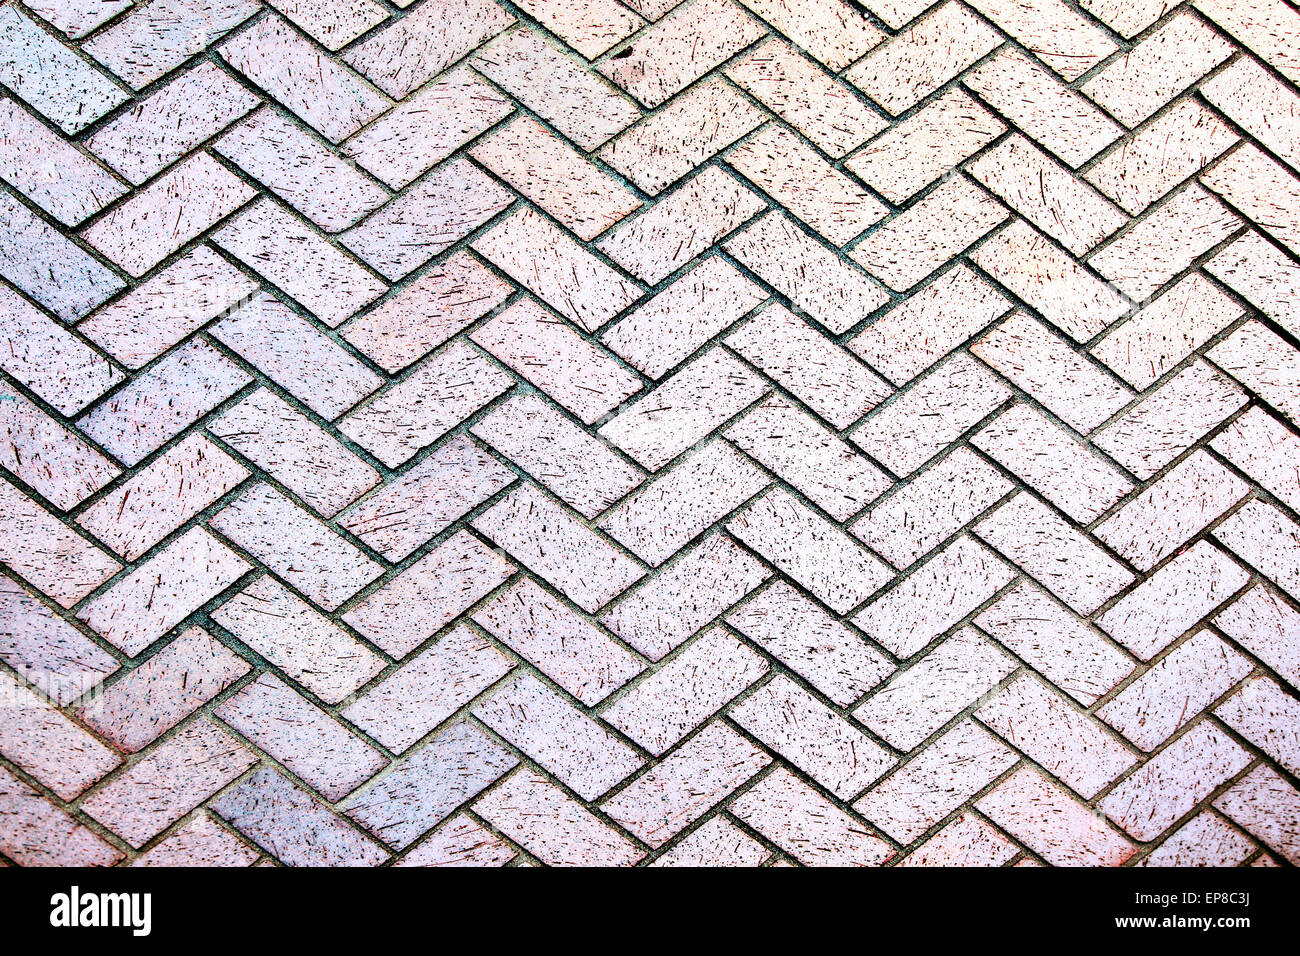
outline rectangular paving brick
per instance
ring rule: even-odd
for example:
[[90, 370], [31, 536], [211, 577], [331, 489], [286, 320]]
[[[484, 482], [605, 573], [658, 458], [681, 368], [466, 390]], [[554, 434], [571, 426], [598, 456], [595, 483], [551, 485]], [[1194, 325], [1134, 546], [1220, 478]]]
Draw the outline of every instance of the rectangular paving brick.
[[409, 567], [364, 598], [344, 615], [344, 620], [370, 641], [395, 657], [403, 657], [508, 578], [515, 568], [498, 553], [491, 550], [467, 531], [460, 530]]
[[587, 340], [557, 316], [532, 299], [524, 297], [472, 332], [471, 340], [518, 374], [526, 378], [587, 425], [591, 425], [641, 390], [640, 380], [598, 345]]
[[885, 748], [875, 743], [851, 723], [810, 695], [787, 677], [777, 676], [730, 709], [729, 715], [735, 723], [841, 799], [849, 799], [866, 789], [894, 765], [895, 760]]
[[764, 581], [771, 573], [763, 564], [741, 549], [725, 534], [715, 533], [668, 565], [643, 585], [601, 616], [602, 623], [650, 659], [658, 660], [727, 610]]
[[1294, 687], [1300, 688], [1300, 656], [1288, 637], [1300, 623], [1300, 613], [1287, 604], [1283, 598], [1262, 584], [1255, 584], [1244, 595], [1215, 617], [1214, 621], [1223, 632], [1271, 667]]
[[63, 799], [71, 801], [115, 768], [122, 761], [119, 756], [7, 672], [0, 672], [0, 690], [6, 703], [0, 710], [0, 753]]
[[252, 566], [200, 526], [194, 526], [83, 607], [77, 616], [104, 638], [130, 656], [138, 654], [240, 578]]
[[402, 753], [509, 671], [515, 664], [485, 639], [461, 625], [454, 629], [432, 646], [374, 686], [342, 712], [342, 716], [395, 753]]
[[889, 568], [836, 526], [812, 511], [783, 489], [776, 489], [766, 494], [727, 523], [728, 531], [841, 615], [845, 614], [884, 586], [894, 576]]
[[354, 796], [347, 804], [346, 814], [391, 847], [403, 849], [517, 765], [517, 759], [475, 726], [464, 722], [452, 726], [428, 744], [394, 766], [393, 770]]
[[684, 744], [663, 761], [605, 802], [602, 808], [609, 816], [652, 847], [659, 847], [728, 796], [739, 786], [770, 763], [771, 758], [722, 722], [713, 722]]
[[994, 867], [1006, 865], [1018, 854], [1019, 848], [982, 819], [972, 814], [962, 814], [898, 863], [900, 867]]
[[332, 610], [366, 584], [381, 575], [382, 568], [332, 530], [296, 506], [268, 484], [260, 483], [251, 487], [209, 521], [212, 527], [266, 564], [297, 590], [326, 610]]
[[767, 672], [768, 666], [763, 658], [738, 640], [724, 628], [720, 626], [705, 632], [654, 673], [644, 678], [603, 712], [602, 719], [657, 756], [661, 755]]
[[58, 706], [63, 707], [95, 688], [119, 667], [116, 660], [65, 620], [16, 583], [7, 578], [0, 578], [0, 656], [21, 676], [36, 687]]
[[1097, 625], [1143, 660], [1148, 660], [1174, 640], [1189, 630], [1247, 584], [1249, 576], [1246, 570], [1209, 542], [1202, 540], [1183, 551], [1097, 619]]
[[840, 429], [846, 428], [884, 400], [891, 392], [889, 384], [843, 349], [778, 303], [774, 303], [725, 340], [727, 345], [781, 385], [825, 420]]
[[19, 866], [110, 866], [120, 861], [124, 854], [21, 780], [7, 768], [0, 766], [0, 804], [4, 809], [6, 825], [0, 833], [0, 851]]
[[675, 466], [647, 485], [633, 493], [598, 522], [598, 526], [652, 567], [657, 567], [718, 521], [767, 487], [771, 480], [727, 442], [713, 441], [687, 455]]
[[78, 718], [126, 753], [138, 752], [250, 671], [250, 665], [199, 627], [190, 627], [161, 650], [132, 670], [123, 675], [77, 710]]
[[1238, 328], [1227, 338], [1210, 349], [1206, 357], [1293, 421], [1300, 420], [1300, 403], [1295, 398], [1295, 386], [1300, 380], [1300, 361], [1289, 347], [1279, 347], [1285, 341], [1255, 319]]
[[238, 838], [214, 822], [213, 818], [206, 814], [200, 814], [178, 828], [133, 861], [130, 865], [149, 867], [246, 867], [258, 860], [258, 853]]
[[887, 861], [894, 853], [888, 843], [855, 818], [830, 802], [789, 771], [779, 767], [729, 805], [730, 813], [759, 832], [806, 865], [839, 866], [877, 866]]
[[79, 429], [126, 464], [134, 465], [235, 394], [253, 379], [244, 370], [202, 338], [196, 338], [174, 350], [83, 416], [77, 423]]
[[211, 613], [212, 619], [283, 672], [291, 680], [305, 687], [327, 704], [337, 704], [379, 673], [385, 665], [384, 661], [342, 627], [325, 617], [272, 578], [264, 574]]
[[523, 674], [473, 708], [473, 715], [500, 736], [529, 757], [557, 780], [588, 801], [595, 800], [640, 768], [644, 762], [634, 749], [530, 674]]
[[365, 405], [340, 420], [339, 430], [391, 468], [399, 466], [456, 426], [465, 418], [509, 389], [514, 380], [489, 359], [462, 342], [458, 342], [422, 364], [409, 376], [387, 386]]
[[1259, 766], [1213, 802], [1215, 806], [1293, 864], [1300, 858], [1300, 834], [1296, 825], [1297, 813], [1300, 809], [1300, 792], [1275, 771], [1266, 766]]
[[1176, 648], [1099, 710], [1096, 714], [1123, 734], [1145, 752], [1150, 752], [1207, 705], [1221, 696], [1251, 671], [1250, 661], [1208, 630], [1202, 630]]
[[638, 657], [531, 580], [524, 579], [494, 597], [473, 614], [473, 619], [501, 642], [532, 663], [544, 674], [587, 706], [594, 706], [643, 670], [646, 665]]
[[342, 328], [343, 337], [391, 375], [405, 368], [497, 306], [509, 296], [512, 288], [465, 252], [459, 251], [431, 267], [410, 284]]
[[1296, 733], [1296, 720], [1300, 713], [1300, 704], [1283, 689], [1282, 685], [1267, 676], [1257, 676], [1245, 681], [1241, 690], [1214, 711], [1227, 725], [1257, 746], [1293, 774], [1300, 765], [1300, 737]]
[[505, 866], [518, 856], [517, 850], [463, 813], [458, 813], [444, 825], [395, 863], [395, 867], [452, 866], [466, 867], [475, 866]]
[[207, 719], [200, 719], [186, 726], [142, 759], [119, 774], [82, 802], [82, 810], [136, 848], [182, 817], [257, 762], [255, 755]]
[[85, 50], [136, 89], [141, 89], [178, 66], [257, 13], [260, 7], [251, 0], [162, 0], [162, 2], [141, 6], [86, 43]]
[[515, 480], [516, 474], [463, 435], [457, 435], [376, 493], [346, 511], [340, 518], [340, 524], [391, 561], [400, 561], [425, 542]]
[[82, 527], [129, 561], [134, 561], [164, 538], [245, 480], [250, 472], [202, 435], [190, 434], [82, 513], [78, 521]]
[[264, 196], [213, 235], [212, 241], [285, 291], [332, 328], [337, 326], [384, 291], [384, 284], [283, 206]]
[[337, 802], [388, 764], [388, 760], [375, 749], [272, 675], [263, 674], [218, 705], [213, 713], [219, 718], [331, 802]]
[[[474, 57], [473, 67], [584, 150], [594, 150], [641, 117], [641, 110], [602, 77], [581, 68], [536, 32], [521, 28], [508, 33]], [[558, 4], [537, 5], [532, 6], [544, 22], [548, 13], [560, 9]], [[627, 16], [626, 11], [610, 2], [610, 6]]]
[[637, 862], [643, 855], [634, 843], [587, 810], [543, 776], [526, 768], [522, 768], [473, 804], [474, 811], [545, 864], [551, 866], [626, 866]]
[[658, 867], [757, 867], [772, 855], [770, 851], [721, 815], [714, 815], [648, 865]]
[[1210, 443], [1212, 447], [1275, 496], [1294, 509], [1300, 506], [1300, 477], [1290, 465], [1298, 452], [1297, 444], [1300, 440], [1281, 423], [1257, 405], [1235, 420]]
[[1206, 271], [1240, 294], [1285, 328], [1293, 332], [1300, 327], [1300, 314], [1297, 310], [1295, 289], [1300, 288], [1300, 267], [1256, 232], [1251, 231], [1230, 244], [1205, 264]]
[[268, 473], [324, 518], [329, 518], [379, 481], [379, 474], [331, 435], [269, 389], [260, 389], [229, 409], [209, 425], [209, 433]]
[[269, 766], [264, 766], [237, 787], [224, 794], [211, 804], [212, 810], [275, 858], [290, 866], [375, 866], [388, 859], [389, 853], [328, 810], [306, 791]]
[[1111, 829], [1090, 810], [1037, 771], [1024, 766], [975, 805], [997, 824], [1052, 864], [1059, 866], [1118, 866], [1134, 854], [1136, 846]]
[[854, 617], [852, 623], [900, 658], [909, 658], [923, 649], [936, 637], [946, 632], [1014, 579], [1014, 570], [969, 536], [963, 535]]
[[1146, 867], [1233, 866], [1240, 864], [1259, 848], [1256, 844], [1211, 809], [1200, 813], [1172, 833], [1152, 852], [1134, 865]]
[[1295, 560], [1300, 552], [1300, 527], [1275, 507], [1253, 499], [1215, 530], [1215, 537], [1240, 557], [1270, 578], [1295, 599], [1300, 594], [1300, 564]]
[[854, 804], [854, 809], [899, 842], [912, 843], [972, 796], [1016, 764], [1017, 754], [969, 719], [960, 723], [914, 759], [905, 764]]
[[727, 623], [760, 646], [840, 706], [849, 706], [894, 671], [894, 667], [882, 653], [785, 582], [777, 582], [727, 616]]
[[900, 750], [910, 751], [1013, 671], [1016, 665], [1013, 660], [967, 627], [940, 643], [931, 653], [897, 674], [853, 713], [854, 717], [883, 739]]

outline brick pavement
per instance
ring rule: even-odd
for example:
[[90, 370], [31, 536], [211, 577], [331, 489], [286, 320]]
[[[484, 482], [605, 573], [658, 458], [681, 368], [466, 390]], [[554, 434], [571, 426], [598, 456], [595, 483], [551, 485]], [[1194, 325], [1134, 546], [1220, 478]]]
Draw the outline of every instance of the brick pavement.
[[0, 11], [0, 863], [24, 865], [1290, 865], [1300, 860], [1300, 11], [1290, 0], [301, 0], [9, 0]]

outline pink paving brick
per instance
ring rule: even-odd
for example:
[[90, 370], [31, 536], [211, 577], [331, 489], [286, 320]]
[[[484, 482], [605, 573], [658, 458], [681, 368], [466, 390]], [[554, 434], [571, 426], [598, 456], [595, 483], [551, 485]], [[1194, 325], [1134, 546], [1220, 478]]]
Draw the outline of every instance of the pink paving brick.
[[395, 657], [403, 657], [507, 579], [514, 571], [513, 566], [498, 553], [492, 551], [470, 533], [461, 530], [353, 606], [344, 616], [344, 620], [370, 641]]
[[54, 506], [63, 511], [70, 509], [113, 480], [120, 470], [79, 436], [53, 419], [23, 395], [0, 381], [0, 467], [28, 485]]
[[1046, 779], [1037, 771], [1024, 766], [976, 804], [982, 812], [1053, 865], [1064, 866], [1118, 866], [1134, 854], [1136, 848], [1131, 842], [1108, 827], [1104, 821], [1058, 786]]
[[801, 503], [788, 492], [779, 489], [766, 494], [727, 523], [728, 531], [839, 613], [847, 613], [885, 585], [894, 576], [887, 567], [837, 527]]
[[897, 864], [901, 867], [992, 867], [1006, 865], [1018, 852], [1017, 846], [980, 818], [970, 814], [962, 814]]
[[492, 867], [505, 866], [518, 856], [517, 850], [463, 813], [458, 813], [436, 832], [413, 849], [394, 865], [398, 867], [422, 866], [487, 866]]
[[658, 660], [739, 601], [772, 573], [724, 534], [715, 533], [665, 567], [654, 577], [602, 615], [602, 624], [652, 660]]
[[5, 767], [0, 767], [0, 813], [6, 822], [0, 832], [0, 851], [20, 866], [110, 866], [121, 860], [124, 854], [22, 781]]
[[330, 517], [379, 481], [378, 473], [293, 406], [267, 389], [260, 389], [229, 409], [209, 425], [210, 434], [269, 474], [323, 517]]
[[341, 713], [345, 718], [395, 753], [402, 753], [510, 670], [515, 664], [482, 637], [462, 626], [458, 626], [421, 654], [374, 686]]
[[333, 610], [366, 584], [380, 576], [382, 569], [341, 536], [295, 505], [268, 484], [262, 483], [251, 487], [211, 519], [210, 526], [265, 563], [298, 591], [326, 610]]
[[1300, 614], [1278, 594], [1262, 584], [1255, 584], [1239, 599], [1213, 619], [1220, 630], [1271, 667], [1294, 687], [1300, 688], [1300, 657], [1290, 636], [1296, 633], [1300, 623]]
[[212, 713], [333, 803], [337, 802], [388, 764], [387, 758], [272, 675], [264, 674], [223, 701]]
[[771, 762], [771, 758], [724, 724], [715, 721], [690, 739], [661, 763], [604, 802], [602, 809], [611, 817], [652, 847], [658, 847], [710, 809]]
[[1113, 789], [1099, 805], [1107, 815], [1133, 837], [1144, 842], [1152, 840], [1183, 816], [1224, 782], [1251, 763], [1251, 755], [1209, 721], [1202, 721]]
[[532, 119], [520, 116], [488, 137], [471, 150], [471, 156], [535, 202], [581, 239], [590, 241], [639, 207], [641, 200], [612, 176], [601, 170]]
[[537, 394], [522, 394], [513, 397], [496, 408], [473, 426], [472, 433], [515, 462], [518, 466], [585, 517], [593, 518], [644, 480], [641, 471], [575, 425]]
[[514, 473], [462, 434], [447, 442], [380, 491], [347, 510], [340, 518], [340, 524], [391, 561], [399, 561], [456, 520], [513, 482]]
[[184, 523], [244, 481], [249, 472], [202, 435], [191, 434], [169, 449], [106, 496], [84, 511], [78, 521], [83, 528], [128, 560], [135, 560]]
[[5, 757], [65, 800], [72, 800], [115, 768], [122, 761], [120, 757], [7, 672], [0, 672], [0, 693], [6, 702], [0, 709], [0, 751]]
[[412, 283], [341, 329], [343, 337], [390, 374], [405, 368], [504, 301], [510, 293], [511, 288], [465, 252], [457, 252], [424, 272]]
[[217, 245], [284, 290], [329, 326], [333, 328], [384, 292], [384, 284], [286, 208], [264, 196], [212, 236]]
[[212, 612], [212, 619], [282, 671], [287, 677], [305, 687], [326, 703], [335, 705], [379, 673], [385, 662], [342, 627], [329, 620], [270, 576], [262, 576]]
[[61, 707], [94, 689], [119, 666], [116, 660], [22, 587], [7, 578], [0, 578], [0, 656], [21, 676]]
[[1082, 705], [1091, 706], [1134, 670], [1134, 664], [1127, 656], [1086, 623], [1073, 616], [1061, 605], [1054, 602], [1047, 593], [1022, 579], [1011, 587], [992, 605], [975, 618], [975, 623]]
[[470, 723], [458, 723], [396, 765], [392, 771], [358, 793], [347, 804], [347, 814], [388, 845], [401, 850], [517, 765], [517, 759]]
[[77, 718], [126, 753], [138, 752], [250, 671], [250, 665], [199, 627], [190, 627], [161, 650], [132, 670], [121, 675], [100, 693], [95, 695], [77, 711]]
[[138, 369], [235, 304], [250, 297], [257, 289], [257, 285], [206, 245], [201, 245], [90, 317], [77, 328], [80, 332], [130, 369]]
[[862, 792], [893, 766], [895, 760], [885, 748], [874, 742], [847, 720], [810, 695], [787, 677], [780, 676], [772, 679], [730, 710], [730, 717], [738, 725], [828, 790], [846, 800]]
[[652, 567], [657, 567], [726, 515], [766, 488], [770, 482], [766, 476], [726, 442], [713, 441], [687, 456], [656, 480], [636, 491], [599, 521], [598, 526]]
[[642, 680], [603, 711], [602, 719], [657, 756], [661, 756], [719, 708], [738, 695], [767, 672], [768, 666], [765, 660], [722, 627], [716, 627], [699, 636], [677, 655]]
[[643, 670], [646, 666], [638, 657], [531, 580], [522, 581], [497, 595], [474, 613], [473, 619], [501, 642], [532, 663], [549, 678], [587, 706], [594, 706]]
[[508, 207], [515, 199], [504, 187], [463, 158], [440, 167], [406, 192], [340, 236], [341, 243], [391, 282], [398, 281]]
[[1300, 704], [1284, 690], [1280, 684], [1268, 677], [1261, 676], [1247, 680], [1239, 693], [1234, 695], [1216, 709], [1216, 713], [1225, 723], [1261, 749], [1294, 775], [1300, 764], [1300, 736], [1297, 732], [1297, 719], [1300, 715]]
[[1224, 694], [1251, 672], [1252, 663], [1209, 630], [1202, 630], [1176, 648], [1097, 711], [1097, 715], [1146, 752], [1153, 750], [1180, 727], [1187, 723], [1203, 708]]
[[894, 667], [883, 654], [848, 627], [836, 620], [785, 582], [777, 582], [727, 616], [727, 623], [757, 644], [840, 706], [848, 706], [894, 671]]
[[1088, 538], [1030, 495], [1021, 492], [974, 529], [978, 535], [1080, 614], [1089, 614], [1133, 581], [1133, 575]]
[[1300, 809], [1300, 792], [1268, 766], [1259, 766], [1213, 802], [1215, 806], [1293, 864], [1300, 858], [1300, 833], [1297, 829], [1297, 813]]
[[94, 408], [77, 423], [79, 429], [128, 465], [137, 464], [159, 447], [236, 393], [251, 381], [250, 375], [201, 337], [177, 348]]
[[837, 521], [845, 521], [886, 490], [892, 484], [887, 476], [812, 418], [784, 400], [776, 397], [764, 401], [724, 434], [744, 452], [808, 497]]
[[854, 617], [852, 622], [899, 658], [909, 658], [926, 647], [933, 638], [949, 630], [1014, 579], [1014, 571], [1004, 562], [969, 536], [963, 535]]
[[771, 304], [755, 318], [725, 340], [729, 346], [789, 391], [812, 410], [837, 428], [843, 429], [856, 421], [890, 395], [889, 383], [780, 304]]
[[397, 467], [455, 427], [465, 418], [510, 388], [514, 381], [489, 359], [462, 342], [458, 342], [423, 363], [410, 375], [385, 387], [374, 398], [339, 422], [339, 430], [391, 468]]
[[548, 866], [608, 866], [631, 865], [644, 855], [634, 844], [536, 772], [523, 767], [473, 805], [475, 812]]
[[1016, 668], [1013, 660], [967, 627], [963, 628], [909, 668], [898, 673], [852, 714], [855, 718], [896, 748], [910, 751], [985, 693]]
[[251, 568], [247, 562], [200, 526], [190, 529], [82, 607], [77, 616], [107, 640], [131, 656], [135, 656], [232, 584]]
[[524, 298], [512, 305], [472, 333], [472, 340], [518, 374], [526, 378], [589, 426], [640, 390], [640, 379], [597, 345], [586, 340], [560, 318], [532, 299]]
[[1256, 844], [1213, 811], [1207, 810], [1197, 815], [1175, 831], [1151, 853], [1135, 865], [1146, 867], [1227, 866], [1239, 865], [1257, 849]]
[[531, 675], [523, 674], [473, 708], [474, 716], [498, 735], [525, 754], [557, 780], [586, 800], [595, 800], [641, 767], [644, 761], [632, 747]]
[[697, 175], [663, 196], [652, 209], [619, 225], [596, 245], [599, 249], [636, 277], [649, 284], [657, 283], [691, 261], [718, 240], [766, 209], [760, 197], [737, 180], [717, 167], [707, 167]]
[[1215, 537], [1241, 558], [1271, 579], [1294, 598], [1300, 595], [1300, 563], [1296, 559], [1300, 551], [1300, 527], [1276, 508], [1253, 499], [1215, 530]]
[[148, 755], [119, 774], [82, 803], [82, 809], [136, 849], [257, 763], [255, 755], [207, 719], [199, 719], [183, 728]]
[[140, 856], [130, 865], [150, 867], [241, 867], [252, 865], [258, 857], [257, 852], [217, 824], [208, 815], [199, 815], [180, 827]]
[[376, 843], [362, 835], [315, 800], [307, 791], [290, 781], [272, 767], [265, 766], [212, 803], [212, 810], [277, 859], [291, 866], [376, 866], [390, 855]]
[[170, 71], [258, 12], [258, 6], [250, 0], [167, 0], [159, 4], [139, 7], [88, 42], [86, 50], [138, 90]]
[[765, 847], [721, 816], [714, 816], [676, 843], [672, 849], [655, 859], [650, 865], [662, 867], [756, 867], [772, 855]]
[[41, 508], [36, 502], [7, 482], [0, 483], [0, 560], [63, 607], [71, 607], [88, 595], [120, 570], [121, 566], [116, 560]]
[[975, 715], [981, 722], [1085, 799], [1092, 799], [1113, 780], [1135, 763], [1135, 755], [1094, 721], [1041, 681], [1029, 676], [1021, 676], [976, 711]]
[[806, 865], [839, 866], [877, 866], [888, 860], [894, 854], [889, 844], [852, 816], [840, 809], [784, 768], [778, 768], [730, 804], [730, 812]]
[[914, 759], [900, 767], [878, 786], [853, 805], [856, 810], [889, 835], [904, 843], [914, 842], [972, 796], [1015, 765], [1018, 758], [1013, 751], [969, 719], [959, 724]]

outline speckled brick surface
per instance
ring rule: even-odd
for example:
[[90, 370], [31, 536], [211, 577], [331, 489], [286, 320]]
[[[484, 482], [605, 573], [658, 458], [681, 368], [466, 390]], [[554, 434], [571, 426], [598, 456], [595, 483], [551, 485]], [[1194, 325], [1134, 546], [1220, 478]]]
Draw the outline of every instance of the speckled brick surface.
[[1300, 14], [1291, 0], [27, 0], [0, 0], [0, 865], [625, 866], [1300, 866]]

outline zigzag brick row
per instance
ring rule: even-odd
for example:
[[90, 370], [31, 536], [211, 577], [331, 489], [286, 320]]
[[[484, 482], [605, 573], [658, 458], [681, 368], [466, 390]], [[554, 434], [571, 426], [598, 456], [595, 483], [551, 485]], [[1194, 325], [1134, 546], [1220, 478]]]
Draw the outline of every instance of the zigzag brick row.
[[1300, 860], [1300, 10], [1286, 0], [393, 0], [7, 0], [0, 16], [0, 863], [23, 865], [1287, 866]]

